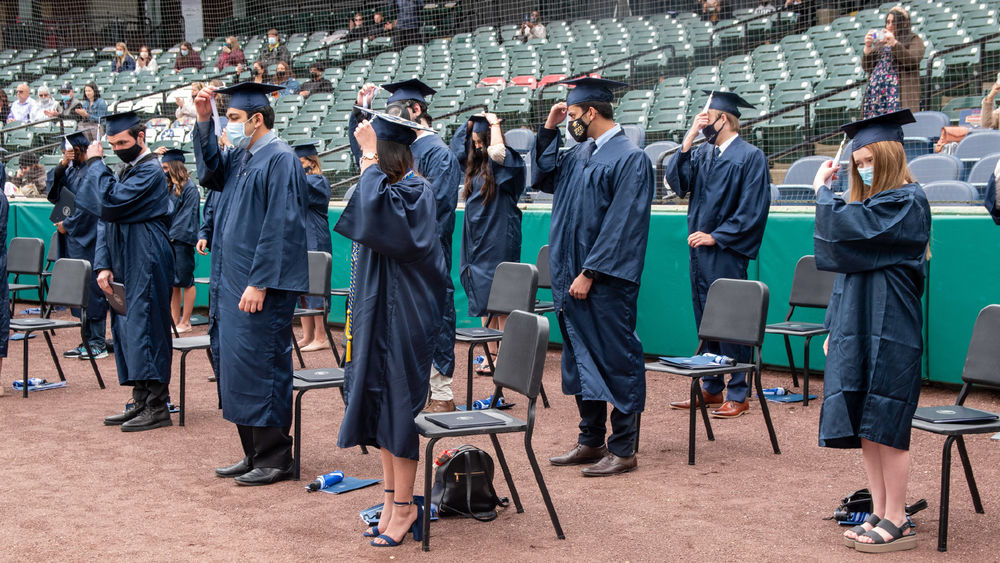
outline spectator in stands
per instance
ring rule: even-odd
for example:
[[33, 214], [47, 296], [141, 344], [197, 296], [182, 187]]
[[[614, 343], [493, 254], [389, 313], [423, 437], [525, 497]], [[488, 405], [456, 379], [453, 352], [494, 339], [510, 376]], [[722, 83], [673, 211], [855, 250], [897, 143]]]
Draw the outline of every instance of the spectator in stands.
[[274, 29], [270, 29], [267, 34], [267, 44], [262, 47], [256, 62], [260, 62], [265, 69], [272, 65], [276, 65], [279, 61], [283, 61], [287, 63], [291, 63], [291, 56], [287, 48], [279, 42], [278, 30]]
[[26, 152], [21, 154], [18, 160], [19, 168], [16, 174], [11, 178], [11, 182], [17, 187], [22, 195], [28, 197], [41, 197], [45, 195], [46, 179], [46, 173], [43, 167], [40, 165], [38, 156], [33, 152]]
[[7, 96], [6, 91], [0, 89], [0, 115], [9, 115], [11, 111], [11, 105]]
[[277, 92], [278, 97], [298, 93], [301, 89], [300, 85], [295, 77], [290, 64], [283, 61], [277, 63], [274, 84], [278, 86], [282, 86], [286, 89]]
[[699, 13], [702, 19], [706, 21], [716, 22], [720, 19], [721, 4], [721, 0], [701, 0], [698, 2], [699, 6]]
[[298, 93], [304, 97], [308, 97], [311, 93], [331, 93], [334, 91], [332, 82], [330, 80], [323, 78], [324, 67], [319, 63], [314, 63], [309, 66], [310, 80], [302, 84]]
[[37, 91], [38, 99], [38, 106], [41, 113], [45, 115], [47, 111], [52, 111], [57, 110], [58, 105], [47, 86], [44, 85], [39, 87]]
[[129, 52], [125, 43], [119, 41], [116, 45], [113, 67], [113, 72], [119, 73], [129, 71], [134, 71], [136, 67], [135, 59]]
[[174, 70], [179, 71], [188, 68], [194, 68], [201, 71], [203, 64], [199, 54], [193, 47], [190, 42], [185, 41], [181, 43], [180, 49], [174, 65]]
[[359, 40], [366, 38], [367, 27], [364, 23], [364, 17], [362, 13], [358, 12], [349, 20], [348, 33], [343, 39], [345, 42], [349, 42]]
[[6, 121], [9, 123], [15, 121], [25, 123], [36, 121], [43, 118], [43, 115], [38, 102], [30, 97], [30, 86], [26, 83], [22, 83], [17, 86], [16, 91], [17, 98], [11, 105], [7, 115]]
[[757, 7], [753, 11], [754, 15], [762, 15], [772, 13], [776, 11], [776, 10], [771, 1], [772, 0], [760, 0]]
[[[994, 105], [995, 99], [1000, 90], [1000, 81], [997, 81], [992, 87], [983, 100], [982, 105], [980, 126], [985, 128], [1000, 129], [1000, 114], [995, 112]], [[998, 80], [1000, 80], [1000, 76], [998, 76]]]
[[528, 16], [527, 14], [518, 31], [514, 37], [522, 42], [526, 42], [531, 39], [545, 39], [547, 34], [545, 26], [541, 22], [540, 14], [538, 10], [534, 10]]
[[136, 59], [136, 72], [149, 72], [155, 74], [158, 68], [158, 65], [155, 59], [152, 55], [147, 45], [140, 46], [139, 55]]
[[369, 40], [388, 34], [392, 28], [392, 23], [384, 20], [382, 9], [378, 7], [373, 14], [373, 23], [368, 25], [366, 33]]
[[[58, 116], [66, 119], [79, 120], [80, 116], [76, 114], [76, 109], [80, 107], [80, 101], [74, 97], [74, 92], [71, 84], [67, 82], [62, 85], [59, 91], [60, 95], [60, 102], [56, 109], [45, 111], [45, 115], [52, 117]], [[1, 95], [3, 90], [0, 90]]]
[[816, 8], [814, 4], [814, 0], [786, 0], [784, 4], [785, 11], [795, 13], [797, 17], [794, 28], [796, 33], [800, 33], [812, 25], [814, 18]]
[[252, 64], [251, 81], [258, 83], [270, 83], [271, 79], [267, 71], [267, 67], [259, 61]]
[[234, 35], [226, 38], [225, 43], [215, 65], [218, 70], [222, 70], [227, 67], [239, 67], [245, 63], [245, 57], [238, 40]]
[[102, 99], [96, 83], [92, 82], [88, 82], [84, 88], [84, 97], [80, 103], [80, 107], [75, 110], [75, 113], [80, 116], [81, 122], [86, 122], [95, 126], [103, 117], [107, 115], [108, 110], [106, 101]]
[[862, 118], [874, 117], [907, 108], [915, 112], [920, 110], [920, 65], [925, 49], [923, 41], [911, 31], [909, 14], [900, 6], [891, 9], [886, 17], [884, 30], [871, 30], [866, 34], [862, 66], [869, 76], [863, 104]]
[[176, 97], [175, 101], [178, 107], [175, 111], [175, 118], [179, 120], [186, 118], [197, 118], [197, 111], [194, 105], [194, 100], [199, 92], [205, 85], [201, 82], [194, 82], [191, 86], [191, 94], [189, 95], [182, 90], [178, 91], [182, 94]]
[[424, 3], [420, 0], [395, 0], [395, 4], [397, 9], [397, 18], [391, 28], [395, 30], [394, 43], [394, 48], [401, 49], [420, 41], [419, 15]]

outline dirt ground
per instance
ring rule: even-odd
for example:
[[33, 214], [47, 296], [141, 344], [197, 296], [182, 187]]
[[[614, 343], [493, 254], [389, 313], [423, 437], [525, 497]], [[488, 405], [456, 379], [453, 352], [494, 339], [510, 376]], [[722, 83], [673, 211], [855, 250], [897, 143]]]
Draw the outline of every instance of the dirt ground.
[[[578, 468], [549, 466], [547, 457], [565, 452], [575, 443], [577, 416], [572, 398], [559, 394], [559, 350], [550, 350], [544, 380], [553, 408], [539, 409], [534, 444], [567, 539], [556, 539], [518, 437], [501, 438], [526, 510], [522, 515], [509, 508], [491, 523], [449, 518], [432, 524], [431, 552], [425, 555], [411, 537], [399, 548], [375, 549], [363, 538], [359, 511], [382, 500], [379, 486], [339, 495], [305, 492], [304, 485], [317, 474], [339, 469], [355, 477], [380, 477], [379, 457], [335, 447], [343, 405], [334, 390], [312, 391], [304, 397], [302, 481], [248, 489], [214, 476], [212, 468], [236, 462], [242, 455], [234, 426], [221, 418], [207, 360], [200, 352], [189, 355], [186, 427], [172, 427], [128, 435], [101, 423], [103, 416], [120, 412], [130, 393], [117, 385], [112, 357], [99, 361], [109, 388], [100, 391], [87, 362], [63, 360], [69, 386], [21, 397], [10, 390], [11, 378], [21, 376], [21, 342], [13, 342], [1, 376], [8, 393], [0, 401], [0, 561], [152, 560], [157, 561], [237, 561], [458, 560], [484, 559], [547, 561], [787, 560], [826, 561], [859, 558], [838, 538], [843, 529], [822, 517], [830, 515], [843, 495], [865, 485], [859, 452], [817, 448], [819, 406], [770, 404], [782, 453], [772, 454], [758, 403], [741, 419], [715, 421], [716, 442], [707, 442], [699, 425], [697, 466], [686, 465], [687, 421], [685, 412], [668, 410], [668, 402], [687, 395], [687, 379], [650, 373], [637, 472], [604, 479], [583, 479]], [[973, 436], [967, 441], [987, 515], [976, 515], [955, 454], [948, 557], [963, 561], [996, 561], [996, 538], [1000, 536], [1000, 444], [986, 436]], [[915, 516], [920, 546], [914, 551], [883, 557], [894, 560], [944, 560], [936, 550], [942, 438], [914, 432], [909, 502], [926, 497], [931, 507]], [[42, 337], [31, 339], [31, 376], [58, 379]], [[921, 405], [953, 403], [955, 389], [925, 387]], [[978, 391], [967, 402], [968, 406], [1000, 411], [1000, 396]], [[75, 331], [60, 331], [54, 342], [59, 353], [79, 342]], [[765, 372], [764, 386], [792, 386], [788, 374]], [[329, 352], [306, 353], [308, 367], [322, 367], [333, 361]], [[489, 395], [490, 381], [480, 377], [475, 382], [477, 397]], [[498, 468], [495, 484], [501, 497], [509, 493]], [[465, 376], [456, 378], [455, 396], [465, 397]], [[465, 374], [464, 350], [459, 348], [457, 373]], [[173, 391], [176, 399], [179, 364], [175, 354]], [[491, 451], [487, 439], [465, 440]], [[526, 400], [511, 397], [522, 417]], [[813, 390], [822, 395], [822, 380], [814, 378]], [[443, 441], [440, 448], [459, 445]]]

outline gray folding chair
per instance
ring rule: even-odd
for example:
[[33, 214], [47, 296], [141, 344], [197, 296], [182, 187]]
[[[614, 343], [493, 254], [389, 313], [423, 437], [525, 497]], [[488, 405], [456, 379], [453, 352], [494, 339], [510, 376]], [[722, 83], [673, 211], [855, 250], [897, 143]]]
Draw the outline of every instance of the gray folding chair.
[[[521, 263], [504, 262], [497, 265], [487, 305], [487, 325], [500, 315], [507, 315], [516, 310], [533, 312], [538, 280], [538, 271], [534, 265]], [[491, 371], [495, 369], [488, 344], [492, 342], [501, 342], [503, 331], [485, 327], [460, 328], [456, 329], [456, 341], [469, 344], [468, 353], [468, 379], [466, 408], [471, 410], [473, 399], [474, 355], [476, 346], [481, 345]]]
[[101, 389], [106, 388], [90, 346], [85, 327], [87, 322], [86, 309], [89, 299], [89, 286], [92, 273], [91, 264], [86, 260], [60, 259], [53, 266], [48, 300], [50, 304], [80, 308], [80, 320], [55, 320], [42, 318], [14, 319], [10, 320], [10, 330], [24, 333], [23, 345], [23, 395], [26, 399], [28, 395], [29, 363], [29, 337], [32, 332], [40, 331], [46, 342], [61, 381], [65, 381], [65, 377], [50, 337], [49, 332], [59, 329], [72, 328], [79, 328], [83, 344], [87, 351], [89, 360]]
[[[186, 358], [189, 353], [196, 350], [205, 350], [210, 364], [214, 367], [214, 361], [212, 355], [210, 337], [207, 335], [197, 335], [199, 336], [181, 337], [179, 338], [175, 336], [172, 340], [172, 350], [181, 352], [179, 374], [179, 426], [184, 426], [186, 409], [185, 405], [186, 383]], [[176, 326], [173, 331], [176, 333]]]
[[[308, 391], [317, 389], [338, 388], [342, 399], [344, 395], [344, 369], [340, 367], [327, 368], [295, 371], [293, 375], [293, 391], [295, 395], [294, 406], [293, 439], [293, 450], [294, 480], [300, 480], [301, 424], [301, 406], [302, 396]], [[368, 453], [366, 446], [362, 445], [361, 448], [363, 455]]]
[[827, 309], [836, 274], [832, 272], [820, 271], [816, 268], [814, 255], [808, 255], [801, 258], [796, 265], [789, 302], [790, 307], [784, 322], [766, 325], [766, 333], [783, 335], [789, 364], [795, 388], [799, 386], [790, 340], [790, 336], [800, 336], [805, 338], [803, 375], [803, 406], [809, 406], [809, 366], [810, 342], [813, 337], [828, 334], [827, 330], [822, 323], [813, 323], [794, 321], [790, 320], [796, 307]]
[[[976, 513], [983, 514], [984, 510], [964, 441], [965, 435], [993, 433], [1000, 431], [1000, 419], [978, 423], [935, 423], [913, 418], [912, 428], [946, 436], [943, 447], [938, 536], [938, 551], [946, 552], [949, 511], [951, 459], [952, 444], [956, 444], [971, 494]], [[954, 405], [962, 406], [973, 386], [977, 385], [1000, 390], [1000, 348], [995, 344], [1000, 333], [1000, 305], [989, 305], [980, 312], [975, 323], [962, 375], [963, 384]]]
[[[308, 256], [309, 291], [304, 295], [314, 297], [320, 297], [324, 299], [324, 306], [320, 309], [313, 309], [295, 308], [294, 318], [317, 317], [317, 321], [322, 323], [337, 366], [342, 366], [342, 361], [335, 342], [332, 336], [327, 319], [329, 315], [329, 301], [331, 294], [331, 282], [332, 258], [330, 254], [325, 252], [309, 251]], [[301, 368], [305, 368], [305, 363], [296, 340], [293, 336], [293, 346]]]
[[[538, 289], [546, 289], [551, 290], [550, 255], [549, 245], [544, 245], [539, 251], [536, 260], [536, 267], [538, 271]], [[534, 309], [535, 314], [543, 314], [555, 311], [553, 301], [541, 301], [536, 299]]]
[[[24, 291], [34, 290], [38, 292], [40, 307], [45, 307], [45, 301], [43, 281], [42, 275], [45, 253], [43, 240], [38, 238], [15, 237], [10, 243], [8, 249], [7, 274], [14, 274], [14, 280], [8, 285], [11, 294], [10, 307], [11, 315], [13, 316], [17, 293]], [[22, 275], [36, 276], [36, 283], [19, 283]]]
[[699, 340], [696, 354], [700, 354], [706, 341], [710, 341], [749, 346], [753, 347], [753, 363], [738, 363], [734, 365], [710, 369], [686, 369], [655, 362], [646, 364], [646, 370], [685, 376], [691, 378], [689, 420], [689, 465], [695, 465], [696, 404], [702, 415], [708, 439], [715, 441], [706, 406], [701, 394], [700, 381], [702, 377], [742, 372], [747, 372], [747, 377], [752, 377], [767, 428], [774, 453], [781, 454], [761, 384], [761, 349], [765, 332], [766, 313], [769, 299], [769, 291], [766, 285], [757, 281], [726, 279], [718, 279], [710, 286], [702, 319], [698, 332]]
[[[532, 447], [536, 403], [541, 387], [549, 333], [548, 320], [544, 317], [521, 311], [514, 311], [509, 314], [502, 340], [493, 377], [495, 385], [490, 408], [480, 411], [501, 421], [502, 425], [449, 429], [434, 422], [434, 418], [454, 416], [461, 413], [422, 413], [416, 417], [415, 422], [420, 435], [429, 439], [425, 452], [424, 499], [423, 514], [430, 514], [433, 465], [435, 446], [440, 439], [488, 434], [495, 450], [517, 512], [522, 513], [523, 509], [497, 434], [523, 432], [525, 452], [558, 538], [565, 539], [564, 535]], [[512, 390], [522, 394], [528, 398], [526, 421], [494, 408], [504, 389]], [[430, 520], [427, 516], [423, 520], [423, 551], [429, 551]]]

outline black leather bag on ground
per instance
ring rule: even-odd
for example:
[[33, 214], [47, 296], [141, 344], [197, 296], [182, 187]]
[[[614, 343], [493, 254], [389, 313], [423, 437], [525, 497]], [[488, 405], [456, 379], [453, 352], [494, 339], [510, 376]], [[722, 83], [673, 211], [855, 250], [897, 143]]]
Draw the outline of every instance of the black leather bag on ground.
[[[843, 498], [840, 505], [835, 511], [832, 519], [842, 521], [850, 519], [852, 513], [871, 513], [873, 510], [873, 503], [870, 491], [866, 488], [856, 491]], [[928, 507], [926, 499], [921, 499], [911, 505], [905, 507], [906, 514], [910, 516]]]
[[490, 455], [482, 450], [470, 445], [463, 445], [454, 450], [450, 450], [438, 458], [438, 464], [431, 496], [432, 504], [438, 506], [438, 514], [442, 516], [457, 515], [482, 521], [491, 521], [497, 517], [496, 506], [506, 507], [509, 503], [508, 499], [497, 497], [493, 484], [494, 464]]

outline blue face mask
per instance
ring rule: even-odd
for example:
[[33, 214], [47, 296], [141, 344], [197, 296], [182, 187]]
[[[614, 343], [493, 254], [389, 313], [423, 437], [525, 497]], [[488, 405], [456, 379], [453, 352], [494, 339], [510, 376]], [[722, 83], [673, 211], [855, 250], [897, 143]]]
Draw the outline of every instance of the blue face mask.
[[125, 53], [121, 50], [116, 50], [116, 56], [118, 57], [122, 57], [124, 54]]
[[61, 100], [64, 102], [66, 102], [70, 100], [71, 98], [72, 97], [68, 94], [62, 94], [61, 96]]
[[857, 168], [858, 173], [861, 178], [862, 182], [867, 186], [871, 186], [873, 181], [874, 168], [870, 166], [865, 168]]
[[236, 123], [231, 121], [226, 125], [226, 134], [232, 144], [236, 147], [241, 149], [245, 149], [249, 146], [251, 138], [256, 131], [256, 127], [253, 133], [247, 135], [245, 131], [245, 122]]
[[273, 37], [268, 37], [267, 42], [268, 40], [268, 44], [273, 46], [273, 45], [277, 44], [277, 38]]
[[183, 56], [187, 56], [188, 54], [188, 50], [186, 49], [182, 49], [181, 48], [180, 53]]

